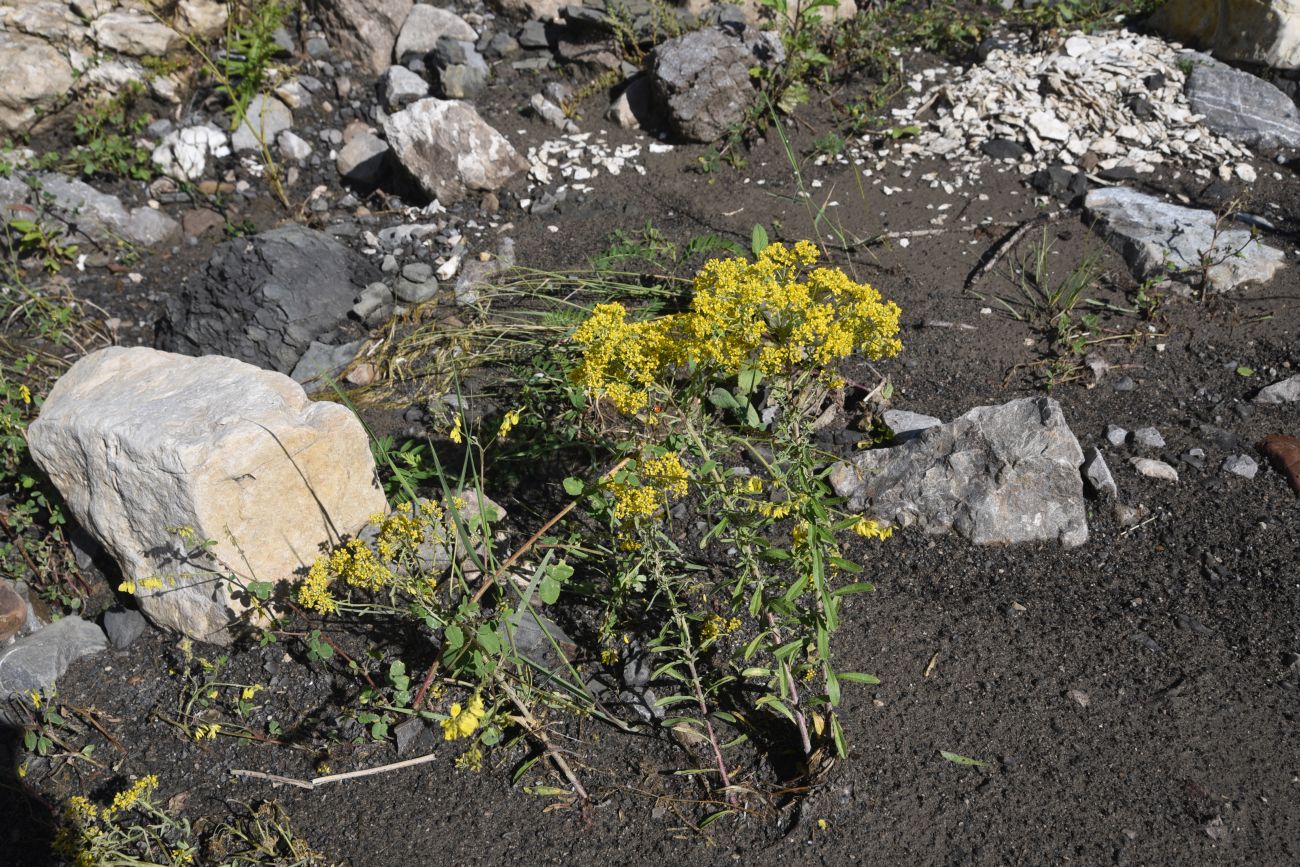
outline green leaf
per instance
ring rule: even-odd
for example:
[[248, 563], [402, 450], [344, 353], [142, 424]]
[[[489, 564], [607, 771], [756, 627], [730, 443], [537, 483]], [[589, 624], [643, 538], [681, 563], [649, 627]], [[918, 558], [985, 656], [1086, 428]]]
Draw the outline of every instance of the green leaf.
[[737, 380], [738, 386], [742, 394], [747, 395], [752, 394], [762, 381], [763, 377], [762, 371], [756, 368], [747, 368], [742, 370], [738, 373]]
[[719, 386], [714, 388], [709, 395], [709, 399], [712, 404], [719, 409], [732, 410], [738, 410], [741, 405], [732, 394], [731, 392], [724, 388]]
[[710, 814], [700, 821], [698, 826], [701, 830], [717, 820], [734, 813], [736, 811], [729, 809], [722, 809]]
[[571, 496], [580, 496], [586, 487], [583, 481], [575, 477], [570, 476], [564, 479], [563, 484], [564, 490]]
[[840, 680], [851, 682], [872, 685], [881, 683], [879, 678], [873, 675], [859, 672], [841, 672], [837, 675]]
[[1237, 366], [1236, 371], [1237, 375], [1244, 377], [1249, 377], [1253, 375], [1255, 371], [1251, 368], [1247, 366]]
[[829, 665], [824, 667], [825, 677], [829, 702], [832, 707], [838, 706], [840, 702], [841, 696], [839, 681]]
[[559, 599], [562, 584], [548, 575], [538, 584], [538, 596], [542, 602], [548, 605], [553, 604]]
[[755, 224], [752, 229], [751, 234], [751, 251], [756, 258], [770, 243], [767, 231], [762, 224]]
[[500, 649], [500, 640], [496, 632], [490, 624], [482, 624], [477, 631], [476, 636], [477, 643], [486, 653], [496, 654]]
[[908, 126], [896, 127], [891, 128], [888, 132], [890, 138], [896, 140], [903, 137], [914, 136], [920, 135], [921, 131], [921, 126], [913, 124]]
[[460, 627], [453, 624], [446, 627], [444, 634], [444, 649], [451, 651], [459, 650], [464, 645], [464, 634]]
[[950, 762], [959, 765], [966, 766], [987, 767], [989, 763], [950, 752], [941, 750], [940, 753], [941, 757]]
[[750, 427], [761, 430], [765, 427], [757, 410], [752, 403], [747, 402], [745, 406], [746, 410], [746, 422]]
[[835, 597], [840, 597], [853, 594], [874, 592], [876, 588], [874, 584], [869, 582], [857, 582], [836, 588], [831, 595]]
[[265, 581], [251, 581], [248, 585], [248, 591], [261, 601], [266, 601], [270, 596], [274, 588], [274, 583]]

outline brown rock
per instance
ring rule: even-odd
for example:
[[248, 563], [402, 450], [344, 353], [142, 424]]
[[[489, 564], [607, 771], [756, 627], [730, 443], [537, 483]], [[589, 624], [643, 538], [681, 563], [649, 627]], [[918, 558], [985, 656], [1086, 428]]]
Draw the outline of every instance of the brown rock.
[[1275, 469], [1286, 477], [1293, 490], [1300, 493], [1300, 439], [1285, 434], [1273, 434], [1264, 438], [1256, 447], [1268, 458]]
[[26, 622], [28, 610], [27, 605], [23, 598], [6, 583], [0, 583], [0, 642], [6, 641], [18, 632]]
[[198, 237], [208, 231], [224, 227], [226, 221], [222, 215], [210, 209], [202, 208], [187, 211], [182, 217], [182, 226], [187, 237]]

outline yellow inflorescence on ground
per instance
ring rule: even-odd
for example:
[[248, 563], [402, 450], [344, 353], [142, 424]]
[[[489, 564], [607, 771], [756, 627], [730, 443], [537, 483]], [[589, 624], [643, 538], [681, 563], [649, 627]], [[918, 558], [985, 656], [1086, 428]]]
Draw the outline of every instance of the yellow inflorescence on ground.
[[467, 706], [463, 707], [458, 703], [453, 703], [449, 709], [448, 719], [440, 721], [445, 740], [449, 741], [468, 737], [479, 727], [485, 714], [485, 706], [482, 698], [476, 695], [469, 701]]
[[660, 456], [643, 459], [638, 465], [639, 484], [612, 481], [608, 486], [615, 499], [614, 516], [621, 520], [654, 514], [672, 498], [685, 496], [688, 490], [689, 474], [675, 453], [666, 453]]
[[627, 322], [627, 311], [620, 303], [599, 304], [573, 335], [583, 355], [572, 376], [575, 383], [607, 399], [622, 413], [635, 414], [649, 405], [650, 391], [665, 373], [689, 361], [708, 366], [727, 376], [752, 368], [769, 375], [789, 373], [802, 366], [821, 368], [857, 352], [873, 360], [893, 355], [902, 350], [898, 335], [900, 309], [868, 284], [855, 282], [837, 268], [813, 268], [819, 253], [812, 243], [802, 240], [789, 249], [780, 243], [767, 246], [753, 263], [741, 258], [711, 260], [697, 273], [689, 312], [640, 322]]

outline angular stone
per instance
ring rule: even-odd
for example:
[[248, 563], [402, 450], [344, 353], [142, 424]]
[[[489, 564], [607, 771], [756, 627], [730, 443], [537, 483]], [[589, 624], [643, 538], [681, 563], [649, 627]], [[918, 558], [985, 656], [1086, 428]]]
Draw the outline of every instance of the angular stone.
[[941, 419], [927, 415], [903, 410], [892, 409], [884, 411], [884, 422], [894, 434], [894, 442], [898, 443], [916, 437], [923, 431], [942, 424]]
[[360, 63], [363, 68], [371, 74], [378, 75], [390, 64], [398, 33], [413, 7], [413, 0], [330, 0], [313, 4], [333, 44]]
[[18, 633], [27, 621], [28, 613], [27, 603], [10, 585], [8, 579], [2, 579], [0, 583], [0, 645]]
[[402, 66], [395, 65], [389, 67], [379, 79], [377, 87], [384, 104], [391, 111], [399, 110], [409, 104], [427, 96], [429, 92], [429, 85], [421, 76]]
[[183, 39], [174, 30], [152, 17], [131, 11], [114, 11], [101, 16], [91, 24], [91, 37], [101, 47], [123, 54], [140, 57], [165, 55], [183, 44]]
[[1225, 459], [1221, 467], [1222, 471], [1249, 479], [1253, 479], [1257, 475], [1258, 465], [1254, 459], [1246, 455], [1232, 455]]
[[79, 42], [85, 37], [86, 29], [82, 21], [69, 7], [68, 3], [55, 0], [25, 0], [25, 5], [3, 10], [5, 28], [11, 31], [15, 30], [49, 40], [74, 43]]
[[1171, 466], [1163, 461], [1153, 459], [1136, 457], [1130, 459], [1130, 463], [1139, 474], [1147, 477], [1166, 481], [1177, 482], [1179, 478], [1177, 471]]
[[953, 531], [977, 544], [1001, 544], [1036, 541], [1057, 541], [1068, 548], [1083, 544], [1088, 536], [1080, 466], [1084, 455], [1054, 399], [1024, 398], [998, 406], [977, 407], [952, 422], [927, 429], [916, 439], [892, 448], [865, 451], [833, 467], [829, 478], [838, 496], [847, 497], [847, 508], [899, 527], [917, 526], [932, 534]]
[[73, 661], [85, 655], [103, 652], [108, 647], [105, 635], [98, 626], [75, 616], [68, 616], [22, 638], [6, 648], [0, 650], [0, 719], [7, 719], [11, 722], [21, 722], [10, 718], [10, 703], [4, 699], [12, 695], [24, 695], [34, 690], [44, 692], [51, 689]]
[[656, 102], [652, 82], [646, 76], [639, 76], [631, 80], [611, 105], [607, 113], [606, 117], [626, 129], [640, 128], [652, 131], [662, 125], [663, 119]]
[[1148, 426], [1136, 429], [1133, 433], [1133, 439], [1136, 444], [1150, 448], [1161, 448], [1165, 447], [1166, 443], [1162, 435], [1156, 428]]
[[292, 370], [313, 340], [343, 322], [359, 290], [380, 277], [377, 268], [332, 237], [312, 229], [294, 225], [219, 244], [206, 267], [169, 296], [160, 326], [160, 347], [193, 355], [222, 354], [285, 373]]
[[72, 67], [65, 57], [44, 39], [0, 31], [0, 130], [8, 132], [18, 131], [36, 119], [38, 109], [68, 92], [74, 81]]
[[485, 90], [490, 74], [490, 70], [484, 58], [475, 48], [473, 42], [444, 36], [440, 38], [433, 54], [433, 60], [439, 95], [448, 99], [471, 99], [480, 95]]
[[440, 38], [445, 36], [474, 43], [479, 36], [470, 25], [452, 11], [422, 3], [412, 7], [402, 26], [394, 47], [393, 60], [400, 63], [411, 53], [422, 58], [434, 50]]
[[1209, 51], [1221, 60], [1284, 69], [1300, 69], [1300, 3], [1295, 0], [1169, 0], [1153, 13], [1145, 24], [1173, 41]]
[[220, 356], [192, 358], [140, 347], [110, 347], [82, 358], [55, 384], [29, 431], [31, 454], [55, 484], [75, 518], [117, 561], [126, 580], [135, 582], [138, 605], [150, 620], [206, 642], [229, 643], [249, 614], [249, 595], [235, 584], [288, 582], [313, 562], [325, 544], [360, 530], [370, 515], [386, 510], [364, 428], [351, 411], [336, 403], [308, 401], [301, 387], [286, 376]]
[[1188, 53], [1193, 59], [1193, 67], [1184, 86], [1192, 111], [1205, 116], [1202, 123], [1213, 131], [1254, 149], [1265, 150], [1300, 147], [1300, 110], [1281, 90], [1254, 75], [1235, 69], [1203, 55]]
[[443, 205], [451, 205], [463, 199], [472, 191], [495, 191], [516, 174], [529, 168], [529, 164], [502, 135], [482, 120], [475, 109], [466, 103], [429, 97], [385, 118], [384, 126], [388, 141], [400, 163], [426, 193]]
[[508, 17], [519, 19], [550, 21], [561, 21], [560, 11], [569, 4], [571, 0], [492, 0], [490, 5], [498, 9]]
[[1253, 399], [1255, 404], [1272, 405], [1300, 401], [1300, 373], [1287, 379], [1272, 384], [1261, 389]]
[[1248, 230], [1230, 228], [1215, 232], [1217, 217], [1214, 212], [1177, 206], [1153, 196], [1123, 187], [1096, 189], [1086, 195], [1084, 204], [1089, 220], [1096, 220], [1095, 227], [1110, 244], [1122, 254], [1135, 277], [1140, 280], [1158, 276], [1167, 276], [1195, 285], [1200, 279], [1203, 255], [1209, 254], [1210, 264], [1206, 277], [1210, 288], [1222, 293], [1247, 282], [1267, 282], [1284, 263], [1283, 252], [1251, 238]]
[[1118, 497], [1118, 488], [1111, 472], [1100, 451], [1095, 447], [1089, 447], [1084, 453], [1083, 475], [1088, 487], [1097, 498], [1108, 499], [1114, 499]]
[[298, 161], [307, 159], [312, 154], [312, 148], [310, 144], [290, 130], [283, 130], [276, 138], [276, 143], [284, 159]]
[[231, 144], [235, 151], [261, 150], [263, 141], [270, 147], [279, 133], [292, 128], [293, 120], [292, 114], [288, 107], [274, 97], [258, 94], [249, 102], [244, 119], [231, 135]]
[[228, 17], [228, 9], [226, 3], [215, 0], [181, 0], [177, 5], [176, 23], [181, 33], [191, 35], [203, 39], [215, 38], [224, 34]]
[[39, 195], [48, 207], [66, 219], [73, 234], [80, 234], [99, 244], [111, 247], [123, 238], [134, 243], [151, 246], [175, 239], [180, 235], [180, 224], [162, 211], [143, 206], [128, 211], [117, 197], [97, 190], [84, 182], [55, 173], [48, 173], [38, 176]]
[[138, 610], [120, 607], [105, 611], [103, 618], [103, 627], [106, 633], [110, 644], [116, 650], [126, 649], [142, 635], [147, 625], [146, 619]]
[[337, 379], [343, 370], [356, 356], [364, 344], [365, 340], [359, 340], [340, 345], [329, 345], [314, 340], [291, 373], [291, 378], [305, 386], [322, 384], [326, 379]]
[[389, 145], [377, 136], [369, 132], [363, 132], [350, 139], [338, 153], [336, 160], [336, 169], [343, 178], [354, 183], [363, 184], [373, 184], [382, 178], [386, 172], [388, 155], [390, 150]]
[[675, 134], [685, 139], [705, 143], [717, 140], [742, 119], [758, 95], [749, 72], [751, 67], [778, 64], [784, 60], [784, 50], [778, 36], [746, 29], [740, 36], [720, 27], [709, 27], [668, 40], [656, 47], [652, 70], [652, 81], [659, 102], [666, 107], [670, 124]]

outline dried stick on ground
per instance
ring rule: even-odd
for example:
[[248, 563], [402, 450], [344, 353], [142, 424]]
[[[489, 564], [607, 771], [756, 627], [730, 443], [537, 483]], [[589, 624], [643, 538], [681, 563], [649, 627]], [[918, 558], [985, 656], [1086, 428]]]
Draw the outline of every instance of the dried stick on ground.
[[994, 267], [1020, 240], [1031, 228], [1052, 223], [1072, 212], [1062, 210], [1053, 213], [1041, 214], [1024, 222], [990, 250], [976, 267], [968, 276], [964, 284], [964, 290], [968, 291]]

